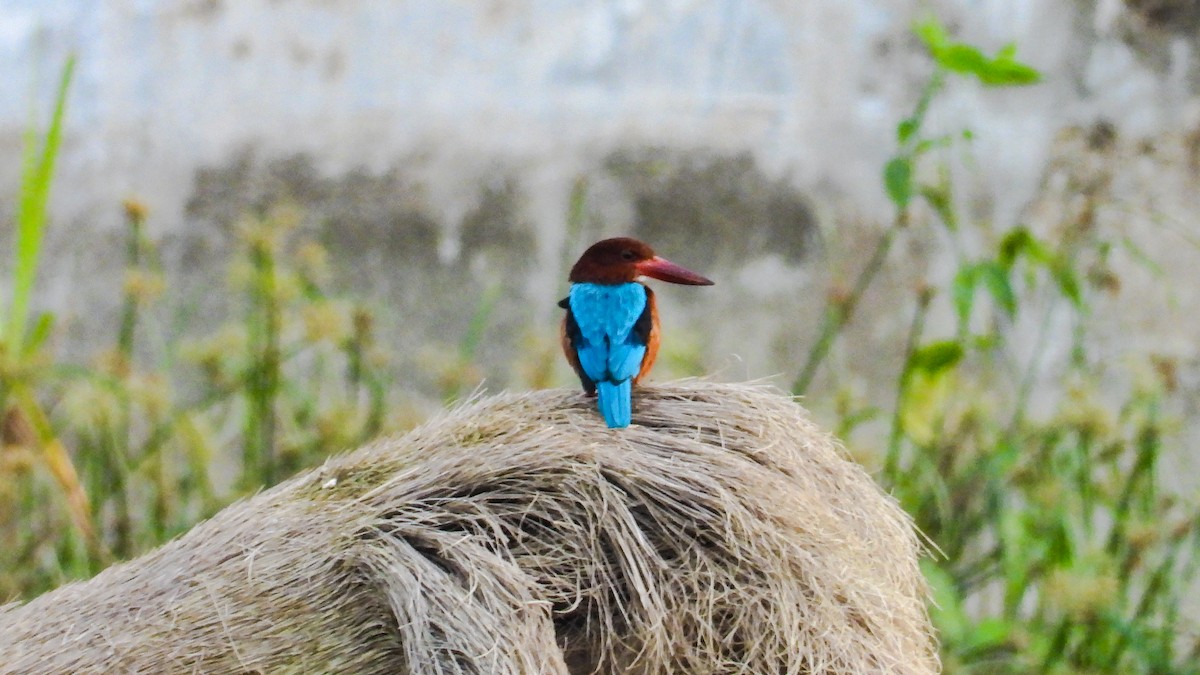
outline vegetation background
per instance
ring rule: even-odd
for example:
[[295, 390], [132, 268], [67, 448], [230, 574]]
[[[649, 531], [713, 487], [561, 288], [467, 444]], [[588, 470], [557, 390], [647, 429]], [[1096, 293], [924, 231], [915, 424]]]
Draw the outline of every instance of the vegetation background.
[[[927, 14], [913, 29], [923, 49], [925, 80], [895, 125], [892, 154], [877, 175], [893, 217], [880, 227], [833, 228], [797, 234], [800, 248], [816, 238], [824, 250], [821, 272], [786, 291], [818, 296], [817, 312], [798, 319], [777, 379], [806, 402], [911, 513], [935, 550], [925, 562], [947, 672], [1200, 673], [1194, 594], [1200, 535], [1195, 482], [1176, 478], [1194, 463], [1184, 443], [1194, 428], [1195, 399], [1186, 364], [1164, 353], [1114, 355], [1097, 314], [1117, 305], [1127, 269], [1154, 279], [1168, 273], [1132, 236], [1101, 216], [1113, 177], [1094, 167], [1050, 167], [1046, 177], [1059, 208], [1036, 227], [1022, 219], [981, 218], [962, 195], [986, 193], [989, 186], [965, 188], [973, 163], [988, 162], [971, 127], [950, 128], [931, 119], [965, 87], [1005, 89], [1036, 85], [1044, 75], [1021, 60], [1014, 45], [986, 51], [956, 39], [940, 21]], [[413, 356], [389, 348], [391, 336], [413, 321], [442, 321], [432, 309], [408, 315], [357, 292], [329, 224], [287, 190], [264, 189], [254, 206], [230, 215], [224, 278], [198, 288], [172, 274], [150, 227], [156, 215], [139, 196], [124, 197], [124, 272], [111, 317], [85, 317], [87, 339], [73, 339], [55, 313], [38, 311], [36, 292], [46, 239], [53, 236], [48, 204], [60, 155], [76, 61], [65, 62], [50, 113], [28, 127], [13, 210], [12, 255], [0, 321], [0, 542], [0, 598], [26, 598], [154, 547], [236, 499], [381, 433], [402, 431], [489, 378], [520, 389], [570, 384], [558, 357], [554, 324], [530, 326], [512, 311], [512, 281], [453, 267], [425, 269], [428, 285], [454, 288], [456, 279], [472, 276], [469, 311]], [[696, 184], [725, 184], [758, 170], [753, 164], [700, 162], [667, 170], [648, 150], [609, 158], [610, 175], [670, 185], [643, 198], [638, 229], [665, 252], [696, 228], [715, 236], [714, 259], [748, 245], [727, 213], [678, 213]], [[584, 245], [609, 228], [597, 206], [606, 184], [580, 175], [567, 195], [555, 280]], [[696, 316], [700, 303], [669, 334], [658, 377], [704, 374], [723, 367]], [[502, 255], [532, 244], [496, 227], [513, 189], [500, 181], [462, 228], [463, 244]], [[860, 338], [888, 285], [892, 314], [904, 317], [901, 342], [888, 352]], [[1116, 130], [1099, 122], [1063, 137], [1087, 158], [1116, 152]], [[804, 221], [811, 206], [776, 196], [761, 201], [766, 221]], [[907, 271], [901, 251], [935, 248], [944, 264]], [[424, 232], [412, 220], [402, 222], [407, 244]], [[215, 189], [238, 183], [238, 176], [211, 176]], [[849, 363], [874, 362], [867, 381]], [[207, 294], [223, 298], [195, 320]], [[356, 236], [349, 220], [337, 236]]]

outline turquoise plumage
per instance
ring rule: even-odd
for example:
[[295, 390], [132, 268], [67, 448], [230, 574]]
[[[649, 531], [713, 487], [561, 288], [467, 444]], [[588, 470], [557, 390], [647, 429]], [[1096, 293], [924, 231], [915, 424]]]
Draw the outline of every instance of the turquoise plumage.
[[568, 304], [581, 338], [575, 348], [581, 369], [595, 385], [599, 401], [599, 408], [609, 428], [627, 427], [631, 420], [631, 380], [639, 373], [647, 345], [635, 334], [634, 327], [646, 308], [647, 295], [645, 286], [638, 282], [618, 284], [575, 283], [571, 286]]

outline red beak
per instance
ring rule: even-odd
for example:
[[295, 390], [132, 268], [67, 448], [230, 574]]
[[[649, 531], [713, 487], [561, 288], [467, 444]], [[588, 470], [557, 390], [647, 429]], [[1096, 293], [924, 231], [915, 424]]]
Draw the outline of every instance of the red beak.
[[688, 285], [714, 285], [712, 281], [698, 274], [658, 256], [654, 257], [636, 264], [638, 274], [673, 283]]

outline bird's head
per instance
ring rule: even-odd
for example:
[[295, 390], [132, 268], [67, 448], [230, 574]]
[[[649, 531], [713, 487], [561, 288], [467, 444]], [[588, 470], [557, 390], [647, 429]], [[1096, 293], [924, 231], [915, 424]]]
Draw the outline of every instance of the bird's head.
[[614, 284], [631, 282], [642, 276], [650, 277], [672, 283], [690, 285], [713, 285], [712, 281], [696, 273], [656, 255], [648, 245], [636, 239], [625, 237], [601, 240], [588, 248], [574, 265], [569, 276], [569, 281], [605, 284]]

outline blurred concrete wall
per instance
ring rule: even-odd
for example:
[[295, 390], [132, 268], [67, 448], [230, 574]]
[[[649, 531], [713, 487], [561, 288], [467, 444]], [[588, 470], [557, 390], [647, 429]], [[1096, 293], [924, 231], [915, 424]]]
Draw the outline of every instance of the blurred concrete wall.
[[[80, 56], [54, 202], [55, 226], [42, 301], [72, 317], [72, 339], [85, 342], [115, 309], [122, 229], [120, 199], [134, 195], [150, 207], [150, 227], [201, 318], [219, 298], [212, 290], [238, 214], [282, 200], [296, 202], [343, 263], [342, 285], [371, 294], [394, 311], [396, 352], [417, 354], [421, 342], [461, 333], [482, 291], [499, 283], [509, 292], [496, 317], [492, 385], [515, 378], [500, 366], [524, 331], [553, 330], [554, 301], [564, 290], [562, 262], [594, 235], [631, 231], [722, 282], [700, 303], [694, 290], [668, 294], [676, 319], [696, 335], [705, 363], [734, 377], [792, 374], [808, 344], [828, 279], [846, 279], [888, 211], [878, 173], [893, 147], [893, 128], [912, 106], [930, 67], [909, 28], [922, 8], [937, 12], [959, 37], [992, 51], [1015, 40], [1021, 57], [1044, 71], [1046, 83], [1014, 92], [958, 85], [936, 103], [932, 122], [942, 130], [973, 129], [976, 141], [959, 158], [960, 200], [971, 216], [1000, 228], [1042, 214], [1051, 222], [1078, 195], [1049, 181], [1055, 166], [1070, 176], [1082, 154], [1108, 167], [1112, 221], [1143, 219], [1128, 233], [1184, 277], [1162, 292], [1164, 303], [1139, 303], [1121, 321], [1147, 322], [1145, 346], [1195, 360], [1198, 320], [1169, 315], [1196, 297], [1195, 152], [1186, 142], [1197, 133], [1197, 2], [1106, 0], [823, 0], [524, 0], [385, 2], [363, 0], [4, 0], [0, 5], [0, 149], [0, 195], [14, 195], [20, 137], [34, 103], [43, 115], [65, 54]], [[888, 281], [900, 295], [871, 298], [861, 340], [891, 350], [908, 319], [905, 285], [951, 269], [934, 240], [897, 253], [906, 260]], [[1100, 124], [1117, 139], [1107, 155], [1071, 141], [1063, 130]], [[587, 196], [583, 231], [571, 236], [565, 227], [572, 189], [582, 180]], [[1116, 320], [1109, 329], [1117, 344], [1127, 327]], [[6, 229], [12, 205], [0, 204]], [[870, 380], [872, 364], [854, 364]]]

